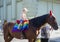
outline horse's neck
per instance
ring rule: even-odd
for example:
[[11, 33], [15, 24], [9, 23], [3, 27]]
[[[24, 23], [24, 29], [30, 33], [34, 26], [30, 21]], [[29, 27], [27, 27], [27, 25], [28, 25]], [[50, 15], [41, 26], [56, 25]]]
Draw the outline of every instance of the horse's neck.
[[38, 17], [30, 20], [30, 22], [32, 25], [33, 26], [37, 28], [38, 28], [43, 25], [46, 21], [44, 20], [46, 20], [46, 16], [40, 16], [42, 17]]
[[34, 29], [36, 32], [36, 30], [40, 30], [40, 27], [44, 24], [46, 23], [46, 19], [48, 15], [48, 14], [34, 18], [30, 20], [29, 21], [30, 24], [29, 25], [35, 28]]

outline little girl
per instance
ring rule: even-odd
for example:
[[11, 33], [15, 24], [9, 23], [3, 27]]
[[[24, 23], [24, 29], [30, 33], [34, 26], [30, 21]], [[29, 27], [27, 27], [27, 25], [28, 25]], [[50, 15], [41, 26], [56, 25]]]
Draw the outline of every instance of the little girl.
[[[29, 21], [28, 20], [27, 16], [26, 15], [28, 11], [27, 8], [23, 8], [22, 15], [22, 20], [24, 21], [19, 21], [22, 23], [23, 27], [21, 25], [20, 29], [22, 29], [23, 30], [28, 28]], [[22, 27], [23, 28], [21, 28], [21, 27]]]
[[25, 7], [22, 12], [22, 19], [16, 21], [16, 23], [14, 27], [13, 26], [13, 31], [20, 30], [24, 30], [28, 28], [29, 21], [28, 20], [26, 14], [28, 11]]
[[22, 12], [22, 19], [24, 20], [28, 20], [27, 16], [26, 15], [28, 11], [27, 8], [24, 8]]

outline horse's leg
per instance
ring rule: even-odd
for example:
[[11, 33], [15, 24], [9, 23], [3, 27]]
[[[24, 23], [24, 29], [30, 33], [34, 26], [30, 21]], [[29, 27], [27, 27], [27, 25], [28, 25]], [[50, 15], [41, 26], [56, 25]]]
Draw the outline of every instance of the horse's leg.
[[5, 42], [9, 42], [8, 39], [8, 31], [4, 31], [4, 38]]
[[7, 37], [9, 38], [5, 38], [5, 42], [9, 42], [14, 38], [11, 37]]
[[9, 36], [8, 40], [11, 41], [13, 38], [14, 37]]
[[9, 42], [14, 38], [10, 36], [6, 36], [4, 37], [5, 41], [5, 42]]
[[4, 35], [4, 38], [5, 42], [11, 42], [7, 39], [10, 38], [6, 35]]
[[32, 39], [29, 39], [29, 42], [33, 42]]
[[29, 42], [35, 42], [35, 39], [29, 39]]
[[35, 39], [32, 41], [35, 42], [37, 40]]
[[8, 30], [5, 34], [4, 32], [4, 38], [5, 42], [9, 42], [14, 38], [9, 34]]

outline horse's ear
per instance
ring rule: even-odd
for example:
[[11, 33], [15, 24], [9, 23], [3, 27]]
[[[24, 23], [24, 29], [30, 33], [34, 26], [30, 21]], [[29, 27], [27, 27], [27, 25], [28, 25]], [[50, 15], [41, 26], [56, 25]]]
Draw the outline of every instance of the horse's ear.
[[52, 12], [51, 9], [49, 14], [51, 15], [49, 16], [52, 16]]

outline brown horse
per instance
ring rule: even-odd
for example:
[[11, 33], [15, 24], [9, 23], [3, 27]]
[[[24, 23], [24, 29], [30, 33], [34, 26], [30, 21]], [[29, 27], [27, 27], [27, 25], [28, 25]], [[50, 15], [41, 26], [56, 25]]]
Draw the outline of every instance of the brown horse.
[[55, 17], [52, 15], [51, 17], [50, 14], [47, 14], [45, 15], [34, 18], [30, 20], [29, 21], [29, 26], [27, 30], [26, 29], [24, 33], [24, 31], [16, 32], [12, 32], [13, 26], [16, 24], [11, 22], [7, 23], [5, 20], [3, 27], [4, 34], [4, 38], [5, 42], [10, 42], [14, 37], [20, 39], [23, 37], [24, 39], [28, 39], [29, 41], [30, 42], [35, 42], [36, 39], [39, 33], [38, 31], [38, 34], [35, 34], [37, 33], [35, 32], [40, 30], [40, 27], [46, 23], [50, 24], [53, 28], [55, 30], [59, 29], [58, 28], [58, 27]]

